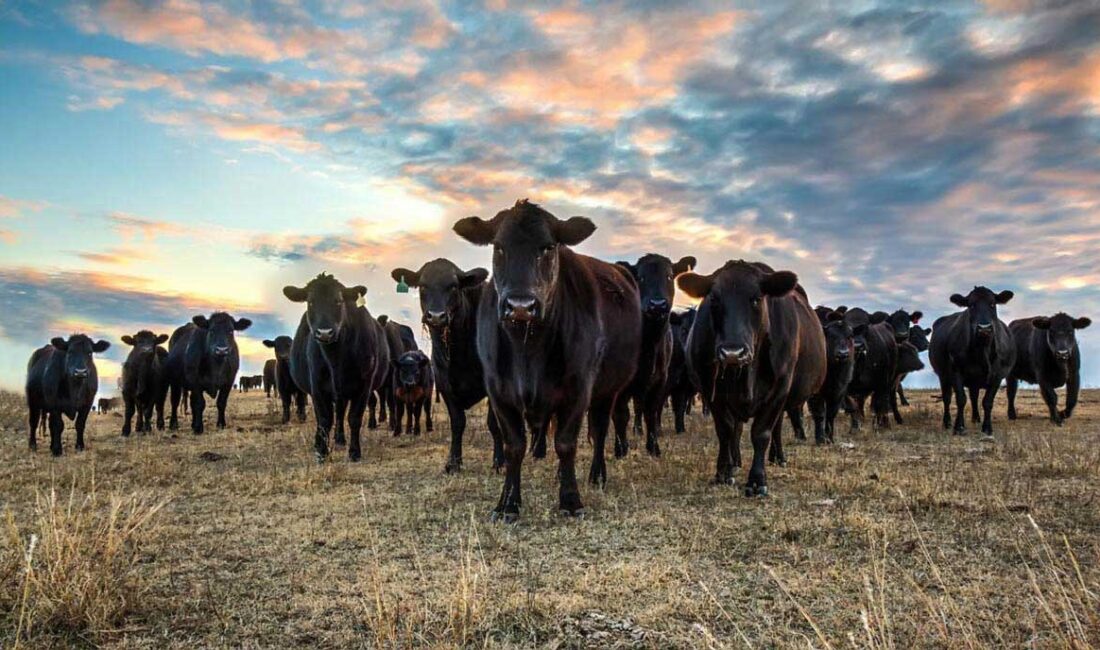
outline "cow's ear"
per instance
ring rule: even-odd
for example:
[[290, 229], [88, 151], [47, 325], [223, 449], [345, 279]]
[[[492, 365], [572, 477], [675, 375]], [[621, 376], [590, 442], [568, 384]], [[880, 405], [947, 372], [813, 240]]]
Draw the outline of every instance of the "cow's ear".
[[162, 334], [157, 336], [156, 340], [156, 344], [159, 345], [166, 343], [169, 339], [169, 335], [165, 334]]
[[883, 311], [876, 311], [869, 316], [869, 321], [871, 325], [878, 324], [884, 322], [889, 318], [889, 314]]
[[1010, 290], [1004, 290], [997, 294], [995, 298], [997, 304], [1004, 304], [1010, 301], [1014, 297], [1014, 293]]
[[483, 283], [487, 278], [489, 274], [488, 270], [480, 267], [476, 267], [460, 275], [459, 281], [462, 288], [468, 288], [475, 287]]
[[910, 321], [914, 324], [918, 324], [922, 317], [923, 317], [923, 313], [920, 311], [913, 311], [910, 316]]
[[861, 336], [865, 335], [867, 328], [867, 323], [860, 323], [852, 328], [853, 336]]
[[844, 319], [844, 315], [836, 311], [832, 311], [827, 314], [826, 318], [826, 322], [842, 321]]
[[66, 340], [60, 337], [53, 337], [50, 342], [53, 347], [61, 351], [67, 351], [68, 347], [68, 344]]
[[950, 296], [950, 302], [957, 306], [962, 307], [968, 307], [967, 298], [957, 293]]
[[94, 353], [101, 353], [105, 351], [110, 348], [110, 342], [105, 340], [100, 340], [93, 343], [92, 349]]
[[553, 223], [552, 230], [558, 242], [568, 246], [574, 246], [582, 242], [590, 236], [596, 229], [596, 225], [588, 218], [579, 216], [575, 216], [563, 221], [557, 221]]
[[295, 287], [291, 285], [288, 285], [283, 288], [284, 297], [285, 295], [290, 301], [299, 303], [307, 301], [308, 295], [307, 289], [303, 288]]
[[270, 348], [274, 348], [276, 343], [272, 340], [266, 339], [262, 341], [262, 342], [264, 346]]
[[192, 317], [192, 323], [201, 329], [207, 329], [209, 325], [209, 322], [206, 316], [200, 314]]
[[845, 305], [841, 305], [834, 309], [833, 311], [840, 314], [844, 314], [848, 311], [848, 307]]
[[1078, 317], [1080, 318], [1075, 318], [1072, 322], [1074, 329], [1085, 329], [1091, 325], [1091, 320], [1087, 317]]
[[781, 297], [786, 295], [795, 288], [798, 282], [798, 278], [795, 273], [788, 271], [778, 271], [764, 276], [760, 281], [760, 290], [764, 295], [772, 297]]
[[248, 329], [252, 325], [252, 321], [247, 318], [241, 318], [234, 321], [234, 329], [237, 331], [243, 331]]
[[636, 272], [636, 268], [631, 262], [625, 261], [616, 261], [615, 264], [627, 270], [633, 277], [637, 278]]
[[1031, 324], [1037, 329], [1042, 330], [1048, 330], [1050, 326], [1051, 322], [1049, 318], [1045, 317], [1036, 317], [1031, 320]]
[[387, 323], [389, 319], [387, 315], [379, 315], [376, 320], [379, 324], [380, 325], [384, 327]]
[[391, 278], [397, 282], [404, 282], [410, 287], [414, 288], [419, 286], [420, 273], [401, 267], [392, 269], [391, 274]]
[[708, 295], [714, 283], [714, 278], [711, 276], [705, 276], [690, 272], [681, 275], [676, 278], [676, 284], [684, 293], [693, 298], [702, 299]]
[[367, 293], [367, 288], [361, 284], [353, 287], [343, 288], [341, 291], [342, 296], [346, 302], [357, 302], [359, 298]]
[[673, 265], [673, 274], [676, 275], [691, 271], [696, 267], [697, 263], [696, 258], [692, 256], [685, 256]]
[[124, 335], [121, 337], [121, 341], [126, 344], [132, 346], [136, 344], [132, 336], [128, 335]]
[[454, 232], [467, 241], [476, 245], [483, 246], [489, 244], [494, 240], [499, 222], [495, 217], [493, 220], [486, 220], [476, 216], [471, 216], [460, 220], [454, 224], [453, 228]]

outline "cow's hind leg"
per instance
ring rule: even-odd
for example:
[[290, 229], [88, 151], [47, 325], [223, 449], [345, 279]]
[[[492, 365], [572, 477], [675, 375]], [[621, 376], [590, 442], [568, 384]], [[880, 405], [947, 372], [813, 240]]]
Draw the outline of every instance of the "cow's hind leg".
[[493, 471], [497, 472], [504, 467], [505, 460], [503, 442], [503, 435], [497, 418], [495, 413], [490, 405], [487, 409], [487, 424], [493, 443]]
[[982, 402], [983, 416], [981, 430], [986, 436], [993, 436], [992, 419], [992, 410], [995, 399], [1000, 386], [1000, 381], [999, 377], [990, 387], [986, 389]]
[[[121, 432], [122, 437], [127, 437], [131, 435], [132, 425], [132, 421], [135, 415], [136, 408], [133, 399], [124, 396], [124, 420]], [[139, 431], [141, 428], [141, 420], [139, 415]]]
[[613, 408], [613, 422], [615, 433], [615, 440], [614, 453], [616, 458], [622, 458], [626, 456], [629, 450], [629, 443], [627, 435], [627, 428], [630, 420], [629, 403], [629, 399], [625, 396], [620, 396], [615, 404]]
[[1015, 402], [1019, 381], [1016, 377], [1011, 377], [1006, 380], [1007, 404], [1007, 416], [1009, 420], [1016, 420], [1018, 415], [1015, 406]]
[[31, 406], [29, 410], [28, 422], [29, 426], [28, 445], [29, 449], [33, 451], [37, 450], [37, 443], [36, 434], [40, 420], [47, 416], [39, 407]]
[[84, 434], [87, 420], [90, 410], [90, 406], [82, 408], [78, 413], [75, 420], [76, 440], [75, 449], [78, 451], [84, 451], [85, 447], [85, 443]]
[[803, 421], [803, 410], [801, 405], [789, 407], [787, 412], [793, 432], [795, 438], [799, 440], [805, 440], [806, 436]]
[[956, 377], [954, 381], [954, 386], [953, 390], [956, 402], [956, 412], [954, 424], [954, 433], [957, 435], [964, 435], [966, 429], [965, 422], [966, 400], [966, 387], [964, 381], [961, 377]]
[[660, 415], [666, 396], [663, 390], [658, 388], [647, 394], [643, 405], [644, 409], [643, 415], [646, 437], [646, 449], [649, 456], [660, 457], [661, 453], [659, 442], [660, 430]]
[[[782, 467], [786, 466], [787, 463], [782, 441], [782, 430], [783, 418], [781, 414], [776, 420], [771, 433], [771, 439], [768, 451], [768, 459], [770, 463]], [[790, 415], [789, 409], [787, 414]]]
[[969, 389], [969, 394], [971, 406], [971, 421], [976, 424], [981, 422], [981, 412], [979, 409], [979, 404], [980, 388], [974, 387]]
[[1062, 418], [1058, 409], [1058, 397], [1055, 389], [1048, 384], [1040, 383], [1040, 393], [1043, 400], [1048, 409], [1049, 418], [1051, 422], [1058, 426], [1062, 426]]
[[228, 385], [221, 388], [218, 393], [216, 400], [217, 419], [216, 423], [217, 429], [224, 429], [227, 427], [226, 410], [229, 397], [232, 391], [232, 386]]
[[[620, 405], [613, 399], [609, 401], [602, 401], [591, 406], [588, 419], [589, 433], [593, 447], [593, 453], [589, 475], [589, 484], [601, 487], [605, 485], [607, 480], [607, 474], [605, 453], [606, 441], [612, 413], [621, 414]], [[617, 402], [625, 402], [629, 399], [624, 395], [618, 395]], [[626, 421], [624, 419], [624, 438]]]
[[[450, 449], [445, 466], [445, 473], [452, 473], [457, 472], [461, 469], [463, 454], [463, 440], [467, 419], [464, 411], [456, 406], [452, 407], [449, 401], [446, 404], [450, 418], [451, 436], [451, 442]], [[497, 464], [498, 457], [494, 453], [494, 470], [498, 470], [503, 464], [503, 459], [499, 458], [501, 465]], [[489, 411], [489, 419], [495, 422], [495, 418], [490, 406]], [[493, 446], [496, 447], [496, 439]]]
[[205, 399], [203, 391], [200, 389], [192, 390], [190, 394], [192, 425], [192, 430], [194, 434], [203, 434], [203, 414], [205, 407]]
[[[559, 460], [559, 511], [566, 516], [583, 516], [584, 508], [580, 498], [576, 475], [575, 462], [579, 432], [585, 411], [571, 404], [569, 409], [564, 409], [557, 414], [555, 430], [555, 450]], [[589, 411], [589, 428], [594, 437], [606, 438], [612, 404], [611, 400], [597, 404], [593, 404]]]
[[169, 430], [173, 431], [178, 429], [178, 410], [180, 405], [182, 394], [182, 390], [179, 385], [173, 384], [170, 387], [170, 405]]
[[[369, 414], [367, 427], [372, 430], [378, 428], [378, 420], [376, 416], [376, 409], [378, 405], [378, 400], [376, 392], [372, 391], [368, 400], [368, 404]], [[385, 408], [383, 404], [383, 413]]]
[[347, 443], [345, 436], [345, 419], [348, 407], [348, 400], [338, 396], [335, 403], [334, 438], [335, 446], [340, 447], [345, 446]]
[[58, 457], [62, 455], [62, 434], [64, 426], [63, 416], [60, 411], [49, 411], [48, 422], [50, 434], [50, 449], [53, 456]]
[[348, 412], [347, 414], [350, 439], [350, 443], [348, 447], [348, 457], [351, 462], [356, 462], [360, 461], [362, 457], [361, 444], [361, 434], [363, 422], [363, 418], [367, 403], [368, 398], [366, 394], [354, 397], [348, 405]]
[[522, 504], [521, 487], [521, 467], [527, 448], [526, 429], [521, 412], [504, 403], [492, 401], [491, 408], [496, 412], [503, 439], [503, 450], [505, 461], [505, 478], [498, 504], [493, 511], [493, 520], [511, 523], [518, 519], [520, 508]]

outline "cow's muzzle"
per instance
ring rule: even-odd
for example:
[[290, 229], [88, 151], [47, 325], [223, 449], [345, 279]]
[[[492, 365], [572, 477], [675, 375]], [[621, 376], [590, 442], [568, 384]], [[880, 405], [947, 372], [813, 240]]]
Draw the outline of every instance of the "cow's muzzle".
[[538, 301], [535, 297], [527, 295], [511, 295], [504, 298], [503, 303], [503, 319], [512, 322], [530, 322], [538, 319], [540, 310]]
[[993, 333], [994, 327], [992, 323], [978, 323], [976, 326], [976, 332], [979, 337], [990, 337]]
[[336, 330], [333, 328], [319, 328], [314, 331], [314, 336], [316, 340], [322, 343], [330, 343], [336, 340]]
[[228, 356], [230, 352], [230, 346], [215, 346], [213, 349], [214, 356], [220, 358], [224, 358]]
[[720, 345], [716, 351], [717, 360], [724, 366], [744, 366], [750, 364], [753, 360], [753, 353], [752, 349], [746, 346]]
[[431, 310], [425, 312], [421, 322], [430, 327], [446, 327], [449, 323], [450, 317], [447, 311], [429, 311]]
[[81, 369], [75, 369], [71, 371], [71, 377], [74, 379], [82, 380], [88, 377], [89, 372], [87, 368], [83, 368]]
[[667, 317], [671, 310], [670, 302], [666, 299], [651, 299], [646, 301], [644, 309], [644, 313], [646, 317], [656, 319]]
[[1061, 361], [1065, 361], [1070, 358], [1072, 353], [1071, 350], [1065, 350], [1061, 349], [1055, 351], [1054, 354], [1057, 360]]

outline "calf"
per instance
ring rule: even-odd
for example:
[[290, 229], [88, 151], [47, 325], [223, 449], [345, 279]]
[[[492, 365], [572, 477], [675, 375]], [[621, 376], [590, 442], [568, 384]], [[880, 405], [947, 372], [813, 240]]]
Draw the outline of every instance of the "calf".
[[76, 433], [76, 451], [83, 451], [85, 447], [84, 432], [88, 416], [98, 389], [98, 377], [93, 355], [107, 350], [111, 344], [105, 340], [94, 341], [83, 334], [73, 334], [67, 340], [59, 337], [53, 338], [49, 344], [34, 351], [28, 363], [25, 392], [29, 413], [29, 446], [32, 451], [37, 449], [36, 433], [41, 419], [48, 419], [51, 455], [59, 457], [62, 453], [63, 415], [74, 421]]
[[[642, 420], [645, 424], [647, 452], [653, 456], [660, 456], [660, 449], [658, 440], [661, 411], [668, 396], [668, 376], [673, 347], [673, 337], [668, 323], [675, 291], [675, 277], [694, 268], [696, 261], [694, 257], [684, 257], [674, 264], [669, 258], [656, 254], [646, 254], [635, 263], [617, 262], [630, 272], [638, 286], [642, 316], [642, 335], [636, 374], [625, 395], [633, 401], [636, 432], [640, 432]], [[620, 399], [617, 404], [614, 419], [616, 436], [615, 445], [615, 457], [624, 457], [628, 450], [628, 439], [626, 433], [629, 410], [627, 399]]]
[[434, 384], [430, 358], [419, 349], [403, 353], [394, 363], [394, 398], [404, 405], [407, 420], [404, 432], [419, 436], [421, 413], [424, 412], [427, 432], [432, 432], [431, 403]]
[[[262, 342], [265, 346], [274, 350], [276, 357], [273, 361], [275, 366], [274, 377], [275, 392], [281, 400], [283, 412], [282, 423], [286, 425], [290, 420], [291, 402], [295, 402], [298, 420], [303, 423], [306, 418], [305, 408], [306, 400], [306, 394], [293, 380], [290, 369], [290, 358], [293, 339], [288, 336], [279, 336], [273, 340], [267, 339]], [[266, 363], [271, 363], [271, 359]]]
[[672, 354], [669, 366], [668, 387], [674, 418], [675, 433], [685, 433], [685, 416], [694, 400], [697, 390], [687, 371], [686, 354], [686, 344], [697, 312], [693, 308], [682, 312], [671, 314], [669, 320], [673, 338]]
[[815, 433], [815, 442], [819, 444], [832, 443], [835, 439], [835, 418], [844, 404], [850, 383], [853, 377], [857, 358], [855, 339], [865, 337], [867, 324], [862, 322], [854, 326], [845, 320], [843, 313], [820, 307], [815, 309], [823, 330], [826, 348], [826, 371], [825, 378], [820, 389], [809, 401], [810, 410], [814, 421]]
[[97, 402], [98, 412], [103, 413], [108, 413], [118, 406], [118, 398], [99, 398]]
[[735, 466], [740, 466], [740, 435], [745, 422], [752, 419], [751, 436], [754, 454], [745, 489], [746, 495], [766, 495], [765, 453], [776, 463], [785, 462], [780, 434], [783, 414], [797, 410], [820, 389], [826, 374], [826, 350], [823, 330], [793, 272], [776, 272], [766, 264], [732, 260], [709, 276], [688, 273], [678, 277], [678, 286], [688, 295], [702, 300], [688, 343], [688, 368], [711, 412], [719, 442], [715, 482], [722, 484], [733, 484]]
[[166, 374], [171, 393], [171, 412], [169, 429], [178, 429], [177, 411], [183, 391], [189, 392], [193, 434], [200, 434], [204, 432], [203, 415], [206, 405], [205, 394], [216, 399], [217, 415], [216, 426], [220, 429], [226, 426], [225, 411], [235, 378], [239, 369], [239, 353], [235, 337], [235, 332], [247, 330], [252, 324], [248, 318], [237, 319], [224, 312], [215, 312], [210, 317], [195, 315], [191, 322], [176, 329], [169, 340]]
[[[1060, 312], [1051, 317], [1037, 317], [1014, 320], [1008, 325], [1017, 350], [1017, 357], [1007, 380], [1008, 410], [1009, 419], [1016, 419], [1015, 398], [1020, 380], [1038, 385], [1052, 422], [1059, 426], [1070, 417], [1077, 403], [1080, 385], [1080, 352], [1075, 334], [1076, 330], [1087, 328], [1092, 323], [1088, 317], [1074, 318]], [[1056, 388], [1066, 386], [1066, 402], [1064, 411], [1058, 411]]]
[[137, 412], [137, 430], [144, 433], [152, 431], [152, 416], [155, 408], [157, 418], [156, 422], [158, 430], [164, 430], [164, 405], [168, 390], [166, 375], [167, 350], [162, 346], [169, 338], [167, 334], [157, 335], [147, 330], [141, 330], [132, 336], [126, 335], [120, 340], [133, 347], [122, 367], [122, 396], [125, 407], [125, 416], [121, 436], [130, 436], [133, 416]]
[[[396, 361], [406, 352], [418, 349], [414, 336], [410, 328], [391, 320], [385, 315], [380, 315], [377, 322], [382, 326], [389, 351], [390, 359]], [[400, 436], [404, 417], [405, 403], [395, 398], [396, 382], [394, 368], [387, 368], [386, 376], [378, 392], [383, 410], [388, 408], [391, 428], [394, 436]]]
[[361, 460], [360, 436], [363, 417], [370, 394], [381, 386], [388, 372], [391, 358], [382, 327], [358, 301], [368, 291], [364, 286], [346, 287], [333, 277], [322, 273], [303, 287], [285, 286], [283, 292], [290, 301], [307, 305], [292, 344], [290, 359], [290, 371], [295, 384], [309, 393], [316, 417], [315, 451], [318, 461], [322, 462], [328, 455], [328, 437], [335, 421], [337, 429], [336, 444], [342, 444], [342, 416], [347, 412], [350, 441], [348, 448], [349, 459], [354, 462]]
[[605, 441], [615, 404], [635, 375], [641, 335], [639, 296], [634, 280], [624, 268], [573, 252], [569, 247], [586, 240], [597, 227], [584, 216], [561, 220], [533, 203], [523, 200], [489, 220], [471, 216], [456, 223], [453, 230], [472, 244], [493, 246], [493, 280], [479, 305], [477, 328], [478, 352], [484, 369], [487, 391], [502, 430], [506, 477], [494, 515], [508, 522], [518, 517], [521, 500], [521, 466], [526, 450], [526, 430], [529, 426], [536, 441], [553, 419], [555, 430], [555, 450], [559, 459], [559, 511], [574, 516], [584, 513], [575, 475], [577, 437], [586, 414], [594, 448], [589, 480], [594, 484], [606, 483]]
[[[449, 416], [451, 431], [451, 443], [444, 469], [448, 474], [461, 469], [467, 411], [486, 397], [484, 373], [477, 349], [477, 315], [480, 303], [488, 291], [488, 270], [480, 268], [463, 271], [446, 258], [426, 262], [417, 272], [402, 268], [395, 268], [391, 274], [395, 281], [402, 281], [418, 289], [423, 323], [428, 329], [432, 340], [431, 360], [437, 389], [436, 398], [442, 397]], [[493, 470], [499, 470], [504, 464], [503, 445], [497, 420], [492, 408], [487, 408], [487, 427], [493, 439]]]
[[940, 380], [943, 404], [943, 425], [945, 429], [951, 427], [950, 400], [953, 392], [958, 403], [954, 426], [954, 434], [965, 435], [965, 416], [966, 390], [970, 389], [972, 416], [977, 422], [978, 414], [977, 404], [979, 391], [984, 388], [982, 432], [992, 436], [991, 410], [1001, 383], [1013, 368], [1016, 358], [1016, 346], [1008, 327], [997, 317], [997, 306], [1009, 302], [1014, 294], [1007, 290], [996, 293], [983, 286], [976, 286], [966, 297], [956, 293], [950, 297], [951, 302], [965, 310], [941, 318], [934, 322], [928, 357]]
[[[875, 426], [888, 427], [891, 397], [895, 387], [895, 371], [897, 359], [897, 344], [894, 331], [886, 322], [889, 315], [881, 311], [870, 314], [860, 308], [851, 308], [844, 311], [843, 318], [853, 329], [856, 356], [852, 379], [848, 387], [848, 395], [851, 401], [852, 417], [851, 429], [856, 432], [860, 427], [866, 399], [870, 397]], [[861, 325], [865, 326], [861, 333], [854, 332]]]
[[266, 397], [270, 398], [275, 387], [276, 367], [277, 362], [273, 359], [267, 359], [264, 364], [262, 377], [263, 387]]

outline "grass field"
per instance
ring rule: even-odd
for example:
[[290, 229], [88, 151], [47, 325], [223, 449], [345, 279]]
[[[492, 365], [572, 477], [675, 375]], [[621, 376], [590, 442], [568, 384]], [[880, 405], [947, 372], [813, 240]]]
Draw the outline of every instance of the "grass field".
[[[275, 402], [255, 393], [230, 399], [230, 429], [201, 436], [161, 433], [122, 439], [118, 414], [93, 415], [88, 452], [77, 455], [67, 427], [63, 459], [27, 452], [20, 396], [4, 395], [0, 465], [0, 645], [30, 647], [99, 646], [124, 648], [437, 646], [550, 647], [1099, 647], [1100, 634], [1100, 391], [1087, 391], [1074, 418], [1061, 430], [1049, 425], [1036, 392], [1021, 392], [1022, 419], [1009, 423], [997, 403], [995, 441], [950, 436], [939, 430], [939, 407], [929, 392], [911, 391], [907, 424], [879, 433], [839, 435], [837, 446], [790, 443], [788, 468], [769, 468], [770, 498], [748, 499], [736, 488], [710, 486], [716, 443], [709, 420], [693, 415], [687, 434], [666, 436], [660, 461], [632, 450], [628, 459], [609, 462], [609, 484], [604, 492], [581, 486], [588, 517], [578, 522], [557, 515], [555, 461], [525, 462], [524, 516], [515, 527], [488, 523], [502, 480], [492, 473], [483, 417], [468, 435], [465, 471], [452, 477], [442, 473], [449, 428], [442, 413], [433, 434], [395, 439], [379, 431], [366, 433], [363, 464], [349, 464], [343, 455], [320, 467], [312, 460], [312, 424], [278, 425]], [[585, 443], [577, 465], [585, 476], [590, 450]]]

